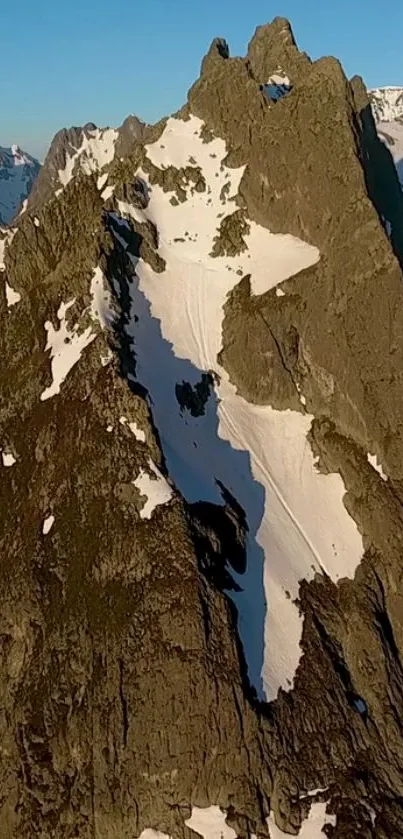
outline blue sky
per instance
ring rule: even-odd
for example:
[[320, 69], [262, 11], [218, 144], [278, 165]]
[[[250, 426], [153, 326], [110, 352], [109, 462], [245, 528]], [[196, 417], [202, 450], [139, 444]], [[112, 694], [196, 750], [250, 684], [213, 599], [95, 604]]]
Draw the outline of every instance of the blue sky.
[[187, 89], [198, 75], [201, 59], [214, 36], [226, 37], [233, 54], [242, 54], [256, 26], [280, 15], [290, 18], [299, 46], [315, 58], [326, 53], [340, 58], [348, 75], [361, 74], [368, 86], [403, 84], [403, 64], [401, 43], [403, 28], [403, 4], [401, 0], [390, 0], [382, 4], [372, 0], [241, 0], [90, 0], [21, 0], [2, 4], [1, 15], [0, 84], [0, 146], [17, 142], [28, 151], [42, 157], [53, 135], [60, 127], [92, 121], [100, 125], [119, 125], [128, 113], [135, 113], [149, 121], [154, 121], [179, 107], [185, 101]]

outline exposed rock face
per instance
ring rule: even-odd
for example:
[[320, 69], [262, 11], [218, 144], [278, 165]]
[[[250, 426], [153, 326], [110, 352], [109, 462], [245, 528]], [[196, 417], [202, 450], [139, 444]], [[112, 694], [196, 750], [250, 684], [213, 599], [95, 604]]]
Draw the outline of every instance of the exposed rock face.
[[117, 138], [115, 153], [117, 157], [127, 157], [132, 152], [136, 145], [137, 141], [143, 137], [146, 128], [145, 124], [134, 115], [129, 115], [118, 130], [118, 140]]
[[[403, 449], [402, 430], [403, 313], [401, 257], [403, 202], [391, 156], [378, 138], [365, 89], [357, 78], [349, 83], [336, 59], [314, 61], [298, 51], [288, 21], [278, 19], [256, 31], [245, 59], [231, 59], [225, 41], [214, 40], [186, 106], [176, 118], [149, 129], [129, 118], [118, 136], [106, 135], [91, 124], [56, 136], [27, 213], [0, 243], [1, 368], [0, 373], [1, 598], [2, 602], [0, 817], [4, 839], [107, 839], [138, 836], [152, 828], [176, 839], [194, 839], [188, 823], [193, 809], [218, 805], [228, 816], [228, 839], [267, 838], [272, 827], [295, 835], [318, 806], [333, 837], [403, 837], [402, 663], [403, 637], [401, 579]], [[338, 473], [346, 488], [345, 505], [363, 540], [363, 559], [355, 573], [334, 580], [320, 561], [310, 578], [301, 578], [297, 604], [302, 616], [302, 656], [293, 682], [270, 703], [257, 700], [240, 619], [233, 604], [253, 572], [249, 548], [259, 530], [249, 513], [248, 496], [257, 492], [256, 475], [249, 474], [242, 501], [236, 491], [243, 447], [247, 449], [249, 473], [256, 427], [231, 452], [234, 474], [223, 482], [217, 455], [228, 457], [232, 439], [219, 432], [237, 394], [238, 413], [264, 410], [309, 423], [305, 443], [325, 481]], [[266, 271], [277, 276], [267, 229], [304, 254], [305, 268], [296, 274], [281, 251], [286, 280], [265, 282]], [[205, 311], [211, 314], [201, 347], [175, 345], [177, 322], [187, 317], [195, 336]], [[281, 486], [290, 535], [297, 563], [302, 543], [313, 543]], [[208, 301], [222, 283], [224, 290], [219, 353], [207, 364], [216, 306]], [[180, 447], [176, 467], [169, 436], [175, 408], [183, 441], [191, 428], [190, 449]], [[179, 272], [199, 289], [196, 309], [177, 292], [174, 282]], [[273, 76], [289, 78], [288, 94], [270, 102], [263, 88]], [[217, 495], [197, 496], [195, 464], [200, 464], [205, 485], [212, 476]], [[197, 286], [203, 265], [198, 244], [204, 241], [211, 288]], [[267, 453], [267, 495], [277, 452]], [[257, 590], [250, 590], [250, 623], [258, 609]], [[218, 138], [226, 143], [227, 158], [220, 158]], [[215, 445], [196, 455], [212, 434]], [[275, 564], [275, 545], [265, 564]], [[167, 400], [160, 403], [156, 383]]]

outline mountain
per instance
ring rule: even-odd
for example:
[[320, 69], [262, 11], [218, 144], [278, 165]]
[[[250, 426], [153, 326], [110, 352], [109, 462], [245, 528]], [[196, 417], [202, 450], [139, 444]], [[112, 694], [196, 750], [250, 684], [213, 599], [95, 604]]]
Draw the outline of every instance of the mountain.
[[298, 49], [288, 20], [278, 18], [256, 30], [244, 58], [232, 57], [224, 39], [214, 39], [182, 109], [152, 127], [130, 121], [122, 132], [88, 126], [57, 135], [25, 211], [0, 237], [0, 384], [1, 704], [0, 821], [5, 839], [133, 838], [150, 839], [241, 839], [403, 837], [403, 632], [401, 598], [401, 547], [403, 540], [403, 195], [392, 159], [380, 138], [362, 79], [348, 80], [336, 58], [313, 60]]
[[21, 150], [16, 144], [9, 148], [0, 147], [0, 224], [8, 225], [12, 220], [31, 191], [34, 182], [40, 170], [40, 165], [37, 160]]
[[82, 172], [87, 175], [91, 173], [101, 173], [115, 157], [120, 158], [123, 154], [128, 154], [132, 147], [144, 132], [145, 126], [136, 116], [129, 116], [119, 129], [107, 128], [99, 128], [93, 123], [89, 123], [82, 127], [75, 127], [64, 129], [57, 133], [52, 143], [39, 176], [35, 184], [29, 199], [29, 209], [34, 210], [42, 205], [54, 194], [60, 194], [76, 173]]
[[384, 87], [373, 89], [369, 93], [372, 108], [376, 122], [393, 122], [397, 121], [403, 123], [403, 86], [401, 87]]
[[370, 91], [371, 104], [379, 135], [391, 153], [396, 165], [400, 182], [403, 186], [403, 87], [391, 87], [387, 88], [380, 88]]

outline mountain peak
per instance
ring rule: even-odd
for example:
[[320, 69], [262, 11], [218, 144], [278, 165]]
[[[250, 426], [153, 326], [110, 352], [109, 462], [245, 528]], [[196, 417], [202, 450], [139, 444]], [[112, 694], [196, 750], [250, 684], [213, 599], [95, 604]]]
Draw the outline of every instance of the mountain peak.
[[390, 122], [399, 121], [403, 122], [403, 86], [385, 86], [369, 90], [370, 99], [375, 119], [378, 122]]
[[14, 143], [9, 147], [0, 147], [0, 224], [9, 225], [22, 204], [27, 198], [31, 191], [34, 182], [41, 168], [39, 161], [21, 149], [18, 144]]
[[2, 484], [2, 714], [2, 822], [4, 839], [42, 837], [201, 837], [350, 836], [403, 838], [402, 637], [400, 601], [403, 533], [403, 282], [395, 246], [402, 232], [403, 199], [390, 154], [378, 137], [366, 90], [358, 78], [349, 82], [335, 58], [312, 60], [297, 48], [289, 21], [280, 17], [255, 31], [246, 57], [230, 57], [226, 41], [215, 39], [184, 108], [150, 128], [131, 115], [120, 129], [77, 126], [56, 134], [29, 206], [14, 228], [0, 233], [1, 402], [0, 473]]

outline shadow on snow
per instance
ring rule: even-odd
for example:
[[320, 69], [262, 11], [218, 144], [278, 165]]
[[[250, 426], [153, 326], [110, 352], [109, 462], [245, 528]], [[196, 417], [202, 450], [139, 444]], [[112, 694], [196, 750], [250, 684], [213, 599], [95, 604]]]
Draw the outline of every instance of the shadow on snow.
[[[120, 248], [116, 248], [109, 258], [109, 275], [113, 277], [112, 286], [120, 301], [121, 313], [116, 326], [119, 342], [122, 374], [133, 389], [146, 395], [158, 433], [168, 473], [180, 492], [196, 512], [200, 507], [200, 502], [207, 502], [206, 509], [211, 505], [230, 506], [246, 523], [246, 545], [245, 564], [239, 562], [239, 554], [227, 557], [226, 592], [237, 610], [237, 626], [246, 662], [240, 649], [241, 665], [250, 687], [252, 698], [256, 694], [259, 701], [264, 700], [262, 674], [264, 655], [264, 634], [266, 602], [263, 580], [264, 552], [256, 539], [264, 512], [265, 490], [253, 477], [249, 452], [236, 449], [219, 435], [219, 400], [213, 385], [202, 414], [195, 416], [177, 402], [178, 384], [187, 383], [194, 388], [208, 371], [198, 369], [190, 360], [176, 357], [172, 344], [162, 335], [161, 323], [152, 313], [150, 303], [140, 288], [140, 282], [135, 270], [137, 262], [131, 256], [132, 266], [128, 269], [128, 259]], [[134, 250], [132, 240], [129, 249]]]

